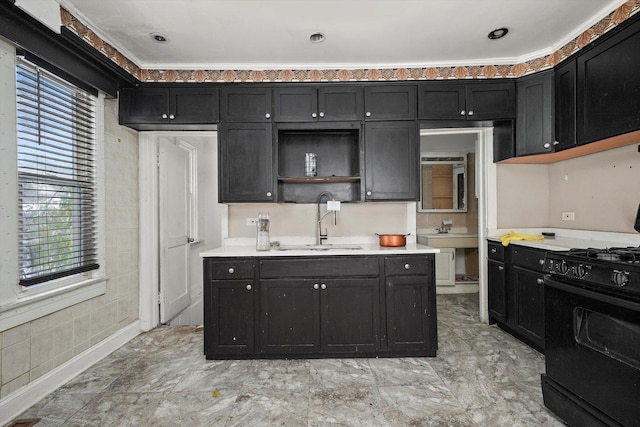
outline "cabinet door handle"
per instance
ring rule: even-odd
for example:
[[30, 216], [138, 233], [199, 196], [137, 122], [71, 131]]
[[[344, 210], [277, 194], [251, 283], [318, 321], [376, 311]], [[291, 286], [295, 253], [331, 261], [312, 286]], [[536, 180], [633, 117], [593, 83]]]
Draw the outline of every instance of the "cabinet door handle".
[[234, 274], [235, 270], [233, 267], [231, 267], [228, 269], [228, 273], [230, 274]]
[[551, 146], [551, 144], [547, 142], [547, 144], [546, 142], [543, 146], [545, 149], [549, 149]]
[[538, 282], [536, 283], [540, 285], [544, 284], [544, 280], [541, 278], [537, 278], [536, 282]]
[[317, 283], [313, 285], [313, 288], [316, 290], [320, 289], [319, 288], [319, 286]]
[[406, 270], [409, 270], [411, 267], [412, 266], [408, 263], [407, 262], [404, 266], [405, 271]]
[[455, 251], [454, 251], [451, 253], [452, 257], [452, 261], [456, 260], [455, 259]]
[[560, 144], [560, 142], [558, 141], [554, 141], [553, 144], [555, 146]]
[[466, 111], [464, 110], [463, 109], [460, 113], [461, 116], [465, 116], [466, 115]]
[[544, 265], [545, 262], [544, 259], [539, 259], [539, 263], [540, 265]]
[[272, 192], [268, 191], [266, 194], [267, 197], [272, 197]]
[[317, 118], [317, 112], [316, 114], [315, 112], [311, 114], [312, 118]]
[[502, 265], [498, 266], [498, 270], [500, 271], [504, 270], [504, 266], [500, 266]]
[[252, 285], [251, 284], [247, 284], [246, 287], [246, 288], [249, 292], [252, 288]]
[[170, 121], [171, 120], [175, 119], [175, 115], [174, 114], [170, 114], [169, 117]]
[[321, 284], [321, 289], [324, 290], [327, 288], [326, 284], [322, 283], [324, 284]]
[[371, 117], [371, 112], [367, 111], [365, 115], [367, 116], [365, 117]]
[[167, 114], [162, 114], [162, 119], [167, 119], [168, 118]]
[[468, 113], [468, 116], [472, 116], [474, 115], [474, 111], [472, 110], [471, 109]]
[[497, 248], [491, 248], [491, 253], [495, 253], [493, 254], [497, 253]]
[[319, 117], [323, 118], [325, 115], [325, 113], [324, 112], [320, 112], [319, 115]]
[[366, 192], [367, 197], [368, 196], [371, 196], [372, 194], [372, 193], [370, 190]]
[[271, 117], [270, 113], [266, 113], [265, 116], [265, 118], [269, 119]]

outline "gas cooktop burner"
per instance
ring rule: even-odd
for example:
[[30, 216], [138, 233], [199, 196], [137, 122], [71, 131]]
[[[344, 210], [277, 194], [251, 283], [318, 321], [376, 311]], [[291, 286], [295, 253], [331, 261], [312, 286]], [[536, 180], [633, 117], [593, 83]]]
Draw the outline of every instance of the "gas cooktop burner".
[[615, 248], [596, 249], [598, 248], [576, 249], [572, 249], [568, 252], [573, 256], [583, 257], [589, 259], [617, 263], [640, 264], [640, 247], [613, 247]]

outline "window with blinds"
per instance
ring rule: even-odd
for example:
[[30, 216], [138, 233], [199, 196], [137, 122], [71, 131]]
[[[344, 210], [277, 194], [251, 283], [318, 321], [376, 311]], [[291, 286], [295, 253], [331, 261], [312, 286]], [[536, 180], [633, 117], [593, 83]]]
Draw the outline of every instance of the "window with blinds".
[[19, 255], [20, 285], [28, 286], [92, 270], [97, 269], [97, 232], [94, 147], [95, 143], [95, 97], [81, 90], [40, 68], [18, 57], [16, 74], [17, 90], [18, 199], [19, 207]]

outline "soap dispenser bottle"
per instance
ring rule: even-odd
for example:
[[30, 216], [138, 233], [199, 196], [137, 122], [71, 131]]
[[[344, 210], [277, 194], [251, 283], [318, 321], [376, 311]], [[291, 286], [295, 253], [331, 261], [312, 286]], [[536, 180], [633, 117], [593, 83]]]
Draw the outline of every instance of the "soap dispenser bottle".
[[268, 213], [258, 213], [257, 229], [256, 250], [261, 251], [266, 251], [270, 250], [270, 242], [269, 229], [270, 221]]

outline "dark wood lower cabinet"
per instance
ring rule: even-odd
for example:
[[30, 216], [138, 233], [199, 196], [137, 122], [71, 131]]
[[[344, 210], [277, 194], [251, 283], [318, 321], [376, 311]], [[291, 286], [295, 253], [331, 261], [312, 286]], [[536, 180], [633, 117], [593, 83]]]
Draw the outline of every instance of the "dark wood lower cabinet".
[[540, 352], [544, 352], [544, 276], [542, 270], [546, 251], [512, 244], [505, 248], [496, 242], [489, 242], [488, 277], [488, 303], [490, 322], [495, 323], [503, 329]]
[[216, 307], [218, 309], [205, 311], [205, 324], [210, 325], [210, 330], [205, 337], [205, 353], [228, 354], [250, 354], [255, 351], [254, 340], [254, 326], [255, 292], [251, 281], [231, 280], [211, 281], [205, 288], [205, 305]]
[[320, 293], [312, 286], [317, 282], [311, 279], [267, 279], [260, 282], [261, 291], [260, 296], [261, 311], [260, 320], [261, 349], [266, 353], [276, 354], [315, 353], [320, 350], [320, 312], [319, 307]]
[[[318, 357], [435, 356], [437, 345], [434, 272], [434, 254], [396, 256], [349, 256], [240, 258], [226, 262], [223, 258], [205, 258], [205, 354], [208, 359], [249, 358]], [[235, 274], [245, 275], [246, 280], [228, 279]], [[247, 268], [256, 265], [255, 274]]]
[[428, 349], [429, 356], [435, 356], [436, 348], [436, 322], [432, 321], [436, 318], [435, 298], [430, 297], [430, 289], [429, 280], [424, 276], [401, 276], [387, 278], [387, 322], [388, 344], [390, 349], [396, 351], [411, 351]]

